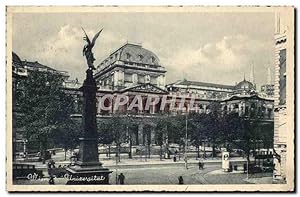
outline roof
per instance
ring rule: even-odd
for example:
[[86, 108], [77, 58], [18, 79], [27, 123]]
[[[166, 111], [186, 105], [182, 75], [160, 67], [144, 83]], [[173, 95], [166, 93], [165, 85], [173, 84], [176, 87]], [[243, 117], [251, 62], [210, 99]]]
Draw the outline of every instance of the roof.
[[209, 83], [197, 81], [193, 81], [183, 80], [181, 81], [179, 81], [172, 84], [180, 85], [184, 85], [189, 86], [193, 85], [194, 86], [199, 86], [212, 87], [219, 88], [232, 89], [235, 87], [231, 85], [216, 84], [214, 83]]
[[27, 61], [23, 61], [23, 65], [27, 66], [27, 68], [38, 69], [45, 69], [53, 71], [58, 71], [54, 69], [45, 65], [41, 64], [37, 61], [33, 62]]
[[245, 99], [255, 99], [269, 101], [274, 102], [274, 99], [272, 98], [268, 98], [262, 97], [256, 94], [251, 94], [253, 95], [248, 94], [246, 95], [233, 95], [230, 97], [223, 100], [224, 101], [236, 100]]
[[127, 43], [112, 53], [103, 61], [99, 65], [107, 63], [105, 62], [123, 61], [134, 62], [144, 64], [150, 64], [159, 66], [160, 61], [159, 60], [158, 56], [151, 51], [144, 48], [141, 45], [137, 44]]
[[48, 66], [42, 64], [37, 61], [33, 62], [27, 61], [22, 61], [23, 65], [27, 67], [25, 68], [30, 71], [36, 70], [44, 72], [45, 71], [54, 73], [59, 74], [64, 77], [68, 78], [69, 76], [68, 72], [64, 71], [60, 71], [52, 68]]
[[14, 52], [12, 52], [12, 65], [19, 68], [20, 67], [24, 68], [22, 67], [24, 67], [21, 60], [18, 55]]

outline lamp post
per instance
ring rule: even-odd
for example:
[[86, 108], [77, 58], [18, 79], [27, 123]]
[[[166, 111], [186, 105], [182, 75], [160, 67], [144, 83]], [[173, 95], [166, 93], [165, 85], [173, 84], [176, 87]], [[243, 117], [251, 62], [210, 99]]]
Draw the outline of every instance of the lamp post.
[[185, 159], [184, 157], [185, 163], [186, 170], [188, 168], [187, 163], [187, 139], [188, 135], [187, 130], [188, 122], [187, 113], [186, 111], [186, 115], [185, 118], [186, 116], [185, 123], [185, 150], [183, 151], [185, 151], [184, 155], [185, 153]]
[[118, 156], [116, 156], [116, 184], [118, 184]]
[[247, 159], [247, 181], [249, 178], [249, 164]]

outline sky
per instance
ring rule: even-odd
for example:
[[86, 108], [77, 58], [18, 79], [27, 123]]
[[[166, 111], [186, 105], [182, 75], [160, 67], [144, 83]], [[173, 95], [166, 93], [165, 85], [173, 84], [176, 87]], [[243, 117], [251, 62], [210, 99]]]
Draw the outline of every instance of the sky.
[[99, 37], [93, 50], [96, 60], [94, 64], [97, 65], [112, 52], [127, 42], [141, 43], [143, 47], [152, 51], [159, 57], [161, 65], [167, 69], [166, 82], [169, 83], [183, 79], [206, 82], [233, 85], [245, 78], [249, 80], [250, 70], [253, 65], [255, 82], [259, 86], [267, 82], [267, 68], [271, 67], [271, 73], [274, 74], [274, 14], [272, 13], [221, 12], [191, 13], [165, 13], [161, 12], [155, 13], [116, 13], [20, 13], [13, 16], [12, 37], [13, 51], [17, 53], [22, 60], [36, 61], [56, 69], [69, 72], [71, 80], [77, 78], [82, 82], [87, 67], [85, 57], [81, 54], [84, 45], [82, 27], [86, 30], [90, 38], [98, 31], [103, 28], [102, 32]]

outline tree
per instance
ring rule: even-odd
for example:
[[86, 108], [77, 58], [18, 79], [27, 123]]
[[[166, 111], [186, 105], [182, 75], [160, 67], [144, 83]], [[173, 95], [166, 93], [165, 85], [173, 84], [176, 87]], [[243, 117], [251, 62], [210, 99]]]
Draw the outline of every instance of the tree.
[[197, 158], [200, 158], [200, 148], [202, 141], [202, 140], [204, 137], [205, 125], [205, 121], [204, 121], [207, 115], [208, 114], [203, 113], [199, 114], [200, 113], [191, 113], [189, 119], [191, 120], [189, 126], [187, 127], [191, 129], [191, 136], [192, 144], [196, 147], [197, 153]]
[[55, 142], [55, 146], [56, 145], [63, 147], [65, 152], [65, 161], [66, 159], [66, 154], [68, 150], [72, 150], [76, 148], [79, 144], [79, 139], [82, 127], [81, 124], [77, 123], [76, 121], [71, 119], [67, 119], [66, 122], [63, 123], [53, 134], [53, 138]]
[[62, 84], [64, 80], [62, 76], [56, 73], [48, 72], [32, 71], [27, 78], [19, 82], [16, 95], [16, 102], [23, 116], [17, 120], [17, 125], [24, 128], [24, 133], [22, 133], [28, 141], [33, 141], [38, 142], [42, 160], [45, 162], [45, 154], [48, 147], [57, 145], [54, 136], [55, 132], [65, 130], [69, 127], [69, 122], [71, 125], [70, 116], [73, 110], [73, 102], [72, 97], [64, 92]]
[[129, 142], [129, 150], [128, 155], [131, 160], [132, 158], [132, 142], [133, 132], [137, 129], [137, 125], [133, 123], [135, 122], [132, 116], [128, 115], [123, 118], [124, 125], [126, 128], [126, 137], [125, 137], [127, 142]]
[[156, 126], [156, 130], [155, 128], [156, 133], [155, 137], [157, 142], [160, 146], [161, 150], [160, 151], [162, 155], [162, 149], [164, 142], [166, 148], [165, 152], [167, 153], [167, 158], [170, 158], [169, 144], [170, 140], [171, 142], [180, 144], [183, 136], [182, 133], [185, 130], [182, 130], [182, 126], [183, 122], [182, 123], [183, 117], [181, 116], [169, 116], [165, 115], [167, 116], [162, 116], [158, 118], [157, 119]]
[[119, 162], [120, 162], [121, 144], [121, 143], [125, 141], [126, 137], [126, 125], [123, 117], [118, 114], [113, 114], [113, 115], [108, 121], [108, 125], [110, 126], [111, 134], [113, 137], [113, 142], [117, 143], [116, 144], [116, 157], [117, 157]]
[[164, 133], [168, 132], [167, 131], [167, 124], [168, 124], [165, 118], [161, 117], [160, 116], [157, 120], [155, 132], [155, 138], [157, 143], [160, 147], [160, 160], [162, 160], [162, 156], [163, 152], [162, 149], [164, 142]]
[[108, 150], [107, 155], [109, 158], [110, 160], [111, 150], [111, 145], [114, 140], [111, 128], [111, 122], [106, 119], [102, 121], [97, 124], [97, 128], [99, 137], [99, 142], [108, 146]]

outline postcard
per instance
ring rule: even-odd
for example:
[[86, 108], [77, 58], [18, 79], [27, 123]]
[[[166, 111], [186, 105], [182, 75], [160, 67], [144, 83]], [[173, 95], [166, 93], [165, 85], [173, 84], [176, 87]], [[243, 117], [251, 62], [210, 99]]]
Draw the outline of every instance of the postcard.
[[6, 189], [11, 192], [24, 191], [28, 192], [43, 191], [148, 192], [295, 192], [294, 97], [294, 8], [285, 6], [244, 6], [228, 7], [190, 6], [80, 6], [67, 7], [50, 6], [7, 6], [6, 45], [6, 92], [7, 144]]

